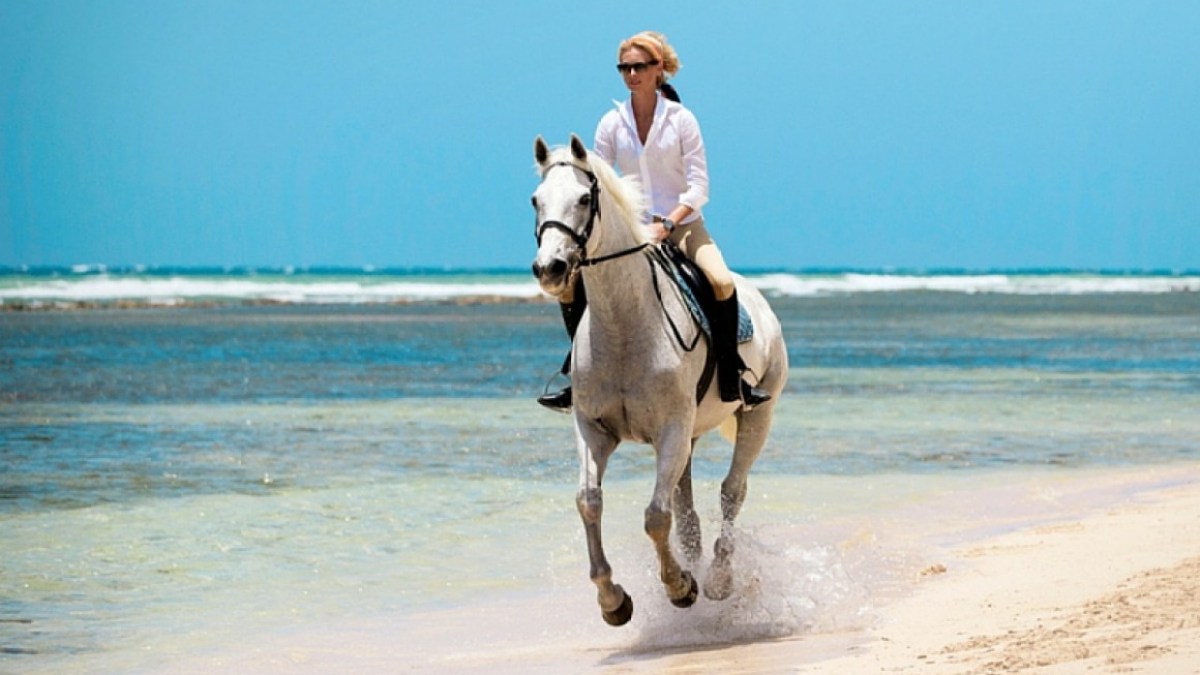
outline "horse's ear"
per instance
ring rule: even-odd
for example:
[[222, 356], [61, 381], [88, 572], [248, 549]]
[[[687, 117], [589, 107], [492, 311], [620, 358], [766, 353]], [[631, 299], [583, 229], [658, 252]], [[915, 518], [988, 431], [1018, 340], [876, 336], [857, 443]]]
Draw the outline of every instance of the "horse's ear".
[[576, 160], [583, 162], [587, 160], [587, 152], [586, 148], [581, 140], [574, 132], [571, 136], [570, 147], [573, 155]]
[[534, 149], [535, 159], [539, 166], [544, 166], [548, 159], [549, 155], [549, 149], [543, 138], [539, 135], [535, 138]]

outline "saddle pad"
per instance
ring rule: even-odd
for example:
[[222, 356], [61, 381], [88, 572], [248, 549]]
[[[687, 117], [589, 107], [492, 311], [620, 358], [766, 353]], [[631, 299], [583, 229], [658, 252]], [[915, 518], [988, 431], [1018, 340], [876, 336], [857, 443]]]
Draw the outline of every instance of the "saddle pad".
[[[659, 258], [667, 262], [663, 266], [670, 271], [672, 280], [680, 290], [690, 312], [703, 332], [711, 341], [712, 335], [711, 326], [706, 312], [702, 309], [697, 290], [690, 281], [690, 277], [682, 272], [679, 267], [681, 263], [680, 259], [687, 260], [682, 256], [664, 255]], [[739, 301], [738, 310], [738, 322], [737, 339], [739, 344], [750, 341], [754, 334], [754, 327], [752, 319], [745, 305]], [[702, 273], [698, 273], [694, 276], [699, 277]]]

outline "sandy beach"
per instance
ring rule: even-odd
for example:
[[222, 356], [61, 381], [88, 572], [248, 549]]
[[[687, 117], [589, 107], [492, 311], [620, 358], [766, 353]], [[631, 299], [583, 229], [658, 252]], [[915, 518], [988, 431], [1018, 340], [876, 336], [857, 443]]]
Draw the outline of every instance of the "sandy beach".
[[779, 669], [818, 673], [996, 673], [1019, 672], [1056, 673], [1200, 673], [1200, 483], [1195, 468], [1177, 475], [1180, 485], [1137, 495], [1101, 511], [1051, 525], [1023, 529], [953, 551], [920, 582], [913, 595], [883, 610], [880, 624], [844, 656], [815, 663], [786, 663], [804, 650], [800, 645], [787, 645], [774, 664], [764, 660], [764, 671]]
[[[653, 636], [713, 617], [658, 609], [654, 597], [638, 598], [651, 616], [639, 633], [601, 626], [582, 585], [560, 595], [524, 597], [507, 604], [453, 609], [288, 634], [196, 663], [196, 671], [215, 669], [231, 672], [368, 672], [847, 673], [1200, 673], [1200, 466], [1190, 465], [1091, 472], [1083, 476], [1022, 478], [982, 498], [1008, 501], [1005, 518], [981, 518], [994, 501], [955, 511], [961, 493], [875, 523], [875, 538], [895, 542], [903, 537], [958, 542], [902, 563], [907, 575], [888, 598], [879, 600], [862, 626], [799, 633], [781, 638], [672, 646]], [[852, 547], [864, 536], [859, 522], [841, 546]]]

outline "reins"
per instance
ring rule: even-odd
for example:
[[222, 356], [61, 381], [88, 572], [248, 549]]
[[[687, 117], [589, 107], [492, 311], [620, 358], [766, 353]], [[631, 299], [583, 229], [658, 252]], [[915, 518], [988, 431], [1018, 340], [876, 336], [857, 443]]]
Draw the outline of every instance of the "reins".
[[650, 246], [650, 242], [644, 242], [636, 246], [619, 251], [615, 253], [606, 255], [596, 258], [585, 258], [578, 264], [582, 267], [595, 265], [638, 252]]
[[697, 326], [696, 334], [689, 346], [685, 340], [665, 304], [658, 278], [658, 272], [656, 264], [666, 270], [670, 264], [665, 258], [661, 249], [655, 249], [646, 257], [650, 266], [652, 282], [656, 297], [677, 343], [680, 348], [689, 353], [695, 350], [704, 332], [699, 329], [699, 322], [692, 316], [693, 324]]

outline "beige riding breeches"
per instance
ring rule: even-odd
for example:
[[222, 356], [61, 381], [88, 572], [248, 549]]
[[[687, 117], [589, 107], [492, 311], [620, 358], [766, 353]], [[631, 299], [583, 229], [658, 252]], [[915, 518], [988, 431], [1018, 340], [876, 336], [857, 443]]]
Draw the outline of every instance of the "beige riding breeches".
[[678, 226], [668, 237], [675, 244], [701, 269], [712, 285], [717, 300], [725, 300], [731, 297], [735, 291], [734, 280], [721, 252], [710, 236], [705, 227], [703, 219], [698, 219], [692, 222]]

